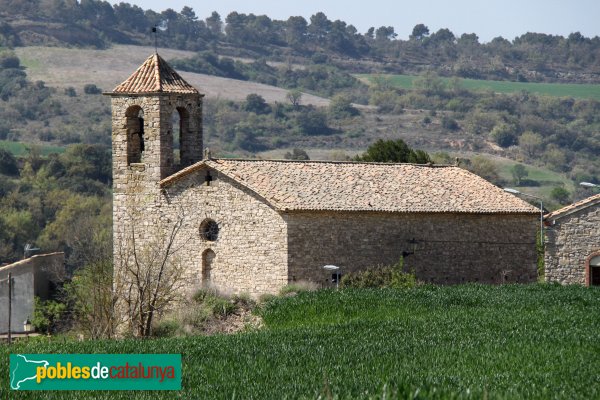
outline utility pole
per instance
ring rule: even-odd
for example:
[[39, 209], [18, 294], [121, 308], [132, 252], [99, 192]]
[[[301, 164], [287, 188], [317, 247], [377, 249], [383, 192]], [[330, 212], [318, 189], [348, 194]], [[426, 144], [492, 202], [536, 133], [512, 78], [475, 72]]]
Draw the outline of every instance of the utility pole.
[[12, 341], [11, 329], [11, 325], [12, 303], [12, 273], [9, 272], [8, 275], [8, 344], [10, 345]]

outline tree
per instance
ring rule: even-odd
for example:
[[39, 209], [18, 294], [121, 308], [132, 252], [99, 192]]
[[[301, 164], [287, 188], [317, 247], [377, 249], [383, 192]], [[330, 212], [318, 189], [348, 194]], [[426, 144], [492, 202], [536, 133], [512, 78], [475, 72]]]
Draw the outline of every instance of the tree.
[[538, 134], [531, 131], [525, 131], [519, 139], [519, 145], [524, 153], [529, 157], [534, 157], [538, 155], [542, 145], [542, 136]]
[[294, 89], [287, 92], [286, 97], [289, 100], [293, 107], [297, 108], [300, 104], [302, 96], [302, 92], [298, 89]]
[[330, 116], [334, 118], [345, 118], [355, 116], [359, 114], [359, 111], [352, 104], [350, 100], [347, 96], [341, 95], [335, 95], [332, 99], [329, 105], [328, 110]]
[[297, 148], [293, 148], [292, 152], [286, 152], [284, 156], [284, 159], [293, 160], [310, 160], [310, 159], [306, 151], [302, 149]]
[[497, 165], [493, 162], [483, 156], [475, 156], [470, 160], [470, 164], [467, 169], [472, 172], [489, 181], [496, 184], [500, 183], [500, 178]]
[[17, 161], [13, 154], [4, 148], [0, 148], [0, 174], [8, 175], [13, 176], [18, 175], [18, 166]]
[[375, 39], [378, 41], [387, 41], [395, 39], [397, 36], [392, 26], [384, 27], [386, 26], [380, 26], [375, 32]]
[[101, 94], [102, 92], [103, 91], [94, 84], [87, 84], [85, 85], [84, 86], [84, 93], [89, 94], [93, 94], [91, 95], [97, 94]]
[[432, 162], [430, 156], [425, 152], [421, 150], [414, 150], [407, 145], [402, 139], [394, 140], [386, 140], [378, 139], [375, 143], [368, 147], [367, 151], [360, 156], [355, 157], [357, 161], [374, 162], [399, 163], [405, 163], [426, 164]]
[[332, 23], [323, 12], [319, 12], [310, 17], [310, 24], [308, 27], [308, 33], [315, 39], [320, 40], [325, 38], [331, 29]]
[[[120, 318], [124, 318], [129, 325], [130, 334], [141, 337], [147, 337], [151, 336], [155, 319], [183, 299], [183, 290], [188, 284], [178, 253], [190, 239], [179, 238], [180, 229], [188, 222], [184, 211], [180, 210], [177, 216], [171, 221], [158, 222], [150, 227], [144, 227], [141, 210], [135, 210], [129, 214], [130, 225], [126, 228], [126, 235], [117, 247], [117, 261], [115, 265], [114, 282], [118, 302], [116, 306]], [[150, 238], [145, 240], [141, 237]]]
[[246, 111], [255, 113], [256, 114], [268, 114], [271, 110], [270, 106], [268, 105], [263, 97], [257, 94], [252, 93], [252, 94], [247, 95], [246, 100], [243, 106]]
[[205, 22], [209, 30], [214, 36], [219, 37], [222, 33], [222, 21], [220, 15], [215, 11], [213, 11], [210, 17], [206, 18]]
[[520, 185], [521, 184], [523, 179], [528, 176], [528, 171], [524, 165], [520, 164], [515, 164], [510, 170], [511, 174], [516, 185]]
[[325, 113], [312, 107], [305, 107], [296, 117], [296, 122], [302, 132], [307, 135], [324, 135], [328, 134], [332, 131], [327, 124], [327, 117]]
[[421, 40], [429, 35], [429, 28], [423, 24], [421, 23], [422, 24], [417, 24], [413, 29], [412, 33], [409, 37], [410, 39], [415, 40]]
[[505, 123], [500, 123], [494, 127], [490, 134], [490, 135], [495, 142], [502, 147], [509, 147], [517, 143], [516, 127]]
[[551, 192], [551, 197], [559, 203], [559, 204], [564, 205], [568, 204], [570, 201], [570, 192], [564, 188], [562, 187], [555, 187]]
[[429, 95], [434, 95], [443, 94], [445, 88], [445, 84], [440, 78], [434, 71], [428, 70], [413, 81], [413, 86], [418, 89]]
[[308, 23], [303, 17], [299, 16], [292, 16], [288, 18], [285, 24], [285, 35], [286, 41], [288, 45], [294, 48], [300, 47], [305, 42], [306, 36], [308, 32]]

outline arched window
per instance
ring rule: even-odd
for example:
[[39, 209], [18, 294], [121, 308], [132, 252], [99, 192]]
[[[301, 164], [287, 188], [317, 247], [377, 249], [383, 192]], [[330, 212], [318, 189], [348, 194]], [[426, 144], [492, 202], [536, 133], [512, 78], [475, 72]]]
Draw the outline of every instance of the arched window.
[[213, 269], [213, 263], [216, 256], [213, 250], [208, 249], [203, 252], [202, 257], [202, 286], [209, 286], [213, 282], [211, 274]]
[[180, 113], [178, 109], [173, 111], [171, 118], [173, 146], [173, 164], [176, 171], [181, 164], [181, 120]]
[[126, 121], [127, 131], [127, 161], [128, 165], [132, 163], [138, 163], [142, 162], [144, 150], [145, 150], [144, 135], [144, 114], [142, 108], [139, 106], [132, 106], [126, 111], [127, 123]]
[[173, 151], [173, 156], [175, 171], [191, 165], [191, 141], [189, 129], [189, 113], [184, 107], [179, 107], [172, 113]]

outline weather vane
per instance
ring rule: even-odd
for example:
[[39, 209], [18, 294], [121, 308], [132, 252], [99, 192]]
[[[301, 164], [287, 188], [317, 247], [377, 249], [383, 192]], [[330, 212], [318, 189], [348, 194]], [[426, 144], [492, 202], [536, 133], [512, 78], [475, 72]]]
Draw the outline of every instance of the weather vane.
[[151, 30], [154, 35], [155, 49], [156, 54], [157, 52], [157, 40], [158, 30], [164, 31], [167, 29], [168, 25], [168, 20], [163, 20], [158, 24], [154, 25]]
[[152, 27], [152, 32], [154, 35], [155, 49], [155, 53], [159, 53], [157, 51], [157, 29], [158, 25], [156, 25]]

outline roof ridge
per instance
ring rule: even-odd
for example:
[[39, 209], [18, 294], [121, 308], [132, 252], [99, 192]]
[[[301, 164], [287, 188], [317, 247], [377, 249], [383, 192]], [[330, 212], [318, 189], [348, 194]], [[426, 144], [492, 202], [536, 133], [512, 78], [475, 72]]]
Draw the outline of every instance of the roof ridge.
[[161, 76], [160, 72], [161, 68], [160, 63], [161, 65], [162, 58], [158, 55], [158, 51], [154, 54], [154, 58], [157, 60], [154, 62], [154, 70], [156, 82], [158, 83], [158, 91], [161, 92], [163, 91]]
[[333, 160], [301, 160], [279, 159], [269, 159], [237, 158], [212, 158], [211, 161], [229, 161], [252, 162], [267, 162], [300, 163], [321, 163], [325, 164], [329, 163], [334, 164], [347, 164], [354, 165], [358, 164], [392, 166], [412, 166], [433, 168], [448, 167], [459, 167], [451, 164], [419, 164], [415, 163], [381, 162], [354, 161], [348, 160], [349, 161]]

